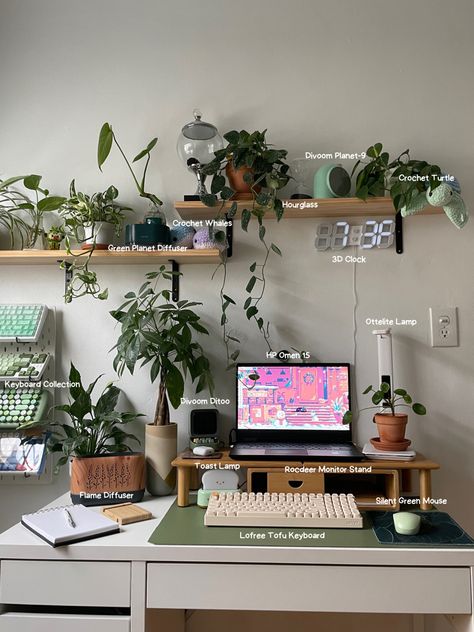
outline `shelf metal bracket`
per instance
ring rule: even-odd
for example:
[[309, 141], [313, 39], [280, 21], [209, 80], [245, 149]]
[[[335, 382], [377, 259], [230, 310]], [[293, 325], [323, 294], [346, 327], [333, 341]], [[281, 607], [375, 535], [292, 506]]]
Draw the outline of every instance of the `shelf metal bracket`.
[[233, 219], [226, 213], [225, 215], [226, 221], [230, 222], [226, 227], [227, 254], [227, 258], [232, 257], [233, 251]]
[[395, 240], [396, 250], [397, 254], [403, 254], [403, 219], [400, 211], [397, 211], [395, 218]]
[[65, 294], [67, 293], [68, 287], [70, 283], [72, 280], [73, 275], [72, 270], [72, 265], [70, 262], [62, 260], [58, 260], [58, 263], [63, 264], [64, 264], [64, 270], [65, 290]]
[[178, 262], [174, 259], [170, 259], [172, 267], [172, 299], [175, 303], [179, 301], [180, 281], [180, 270]]

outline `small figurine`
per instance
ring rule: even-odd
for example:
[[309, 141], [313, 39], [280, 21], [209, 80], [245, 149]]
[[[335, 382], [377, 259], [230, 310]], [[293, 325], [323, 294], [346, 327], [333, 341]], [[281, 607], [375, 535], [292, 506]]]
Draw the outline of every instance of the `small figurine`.
[[65, 236], [65, 232], [63, 226], [52, 226], [46, 234], [47, 246], [49, 250], [59, 250], [61, 243]]
[[429, 190], [421, 193], [413, 199], [410, 205], [401, 209], [401, 213], [403, 217], [417, 213], [423, 210], [428, 204], [434, 206], [441, 206], [450, 220], [456, 227], [460, 229], [468, 222], [469, 214], [462, 198], [452, 187], [445, 183], [442, 183], [433, 190]]

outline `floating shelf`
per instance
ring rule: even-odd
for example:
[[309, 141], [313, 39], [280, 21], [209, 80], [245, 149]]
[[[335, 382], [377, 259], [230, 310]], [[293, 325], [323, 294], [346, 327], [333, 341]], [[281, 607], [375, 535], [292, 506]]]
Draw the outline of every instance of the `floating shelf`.
[[[284, 217], [288, 219], [317, 218], [332, 218], [365, 217], [375, 216], [380, 217], [396, 215], [391, 198], [387, 197], [375, 197], [364, 201], [357, 198], [339, 198], [296, 200], [283, 200], [291, 204], [306, 203], [310, 205], [317, 203], [317, 207], [304, 208], [292, 207], [286, 207]], [[218, 207], [207, 207], [199, 201], [177, 201], [174, 206], [183, 219], [206, 219], [215, 218]], [[443, 214], [443, 208], [429, 206], [421, 213], [426, 215]], [[250, 201], [237, 201], [238, 209], [236, 217], [240, 218], [243, 208], [249, 208]], [[269, 213], [265, 219], [275, 219], [275, 214]], [[231, 202], [226, 202], [224, 209], [230, 209]]]
[[[163, 251], [141, 252], [128, 251], [122, 252], [103, 250], [96, 250], [92, 255], [92, 263], [97, 264], [110, 265], [165, 264], [172, 260], [179, 264], [207, 264], [220, 263], [220, 250], [197, 250], [191, 249], [184, 251]], [[67, 261], [73, 258], [63, 250], [9, 250], [0, 250], [0, 265], [57, 265], [58, 261]], [[86, 251], [72, 251], [77, 255]]]

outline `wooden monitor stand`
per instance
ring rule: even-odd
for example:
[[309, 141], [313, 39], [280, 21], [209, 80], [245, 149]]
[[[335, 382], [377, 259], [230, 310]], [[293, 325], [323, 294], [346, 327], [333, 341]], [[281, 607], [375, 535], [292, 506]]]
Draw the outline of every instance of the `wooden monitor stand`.
[[[287, 467], [298, 467], [317, 468], [321, 467], [332, 468], [370, 467], [372, 472], [384, 474], [394, 470], [398, 471], [398, 485], [392, 482], [387, 488], [388, 493], [397, 493], [398, 489], [402, 491], [411, 491], [411, 475], [414, 470], [419, 472], [420, 509], [429, 510], [432, 506], [427, 500], [431, 495], [431, 471], [441, 467], [435, 462], [427, 459], [422, 455], [418, 453], [413, 461], [384, 460], [380, 461], [371, 460], [361, 461], [328, 462], [316, 461], [300, 461], [238, 460], [230, 458], [228, 450], [223, 450], [220, 458], [215, 459], [183, 458], [184, 453], [189, 455], [189, 451], [181, 453], [171, 464], [177, 468], [178, 494], [178, 506], [184, 507], [189, 505], [189, 495], [191, 479], [198, 472], [203, 472], [210, 469], [234, 469], [238, 471], [244, 468], [256, 471], [281, 473]], [[377, 509], [397, 509], [397, 506], [378, 506]], [[357, 477], [357, 472], [352, 475]]]

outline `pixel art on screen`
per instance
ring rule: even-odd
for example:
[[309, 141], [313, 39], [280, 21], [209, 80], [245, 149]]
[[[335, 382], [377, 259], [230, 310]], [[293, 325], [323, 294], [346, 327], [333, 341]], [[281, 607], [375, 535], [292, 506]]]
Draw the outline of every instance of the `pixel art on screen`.
[[[342, 422], [343, 415], [349, 408], [348, 368], [343, 366], [328, 366], [320, 367], [300, 365], [296, 366], [268, 366], [238, 367], [238, 428], [243, 429], [334, 430], [347, 428]], [[255, 373], [259, 375], [259, 379], [255, 381], [247, 376]]]

